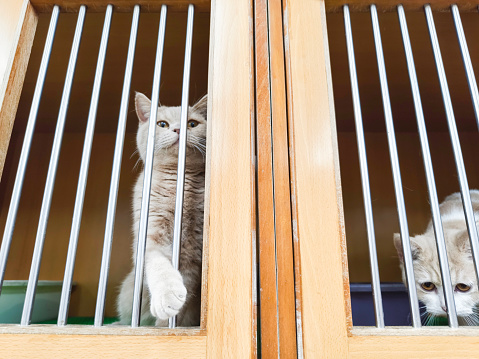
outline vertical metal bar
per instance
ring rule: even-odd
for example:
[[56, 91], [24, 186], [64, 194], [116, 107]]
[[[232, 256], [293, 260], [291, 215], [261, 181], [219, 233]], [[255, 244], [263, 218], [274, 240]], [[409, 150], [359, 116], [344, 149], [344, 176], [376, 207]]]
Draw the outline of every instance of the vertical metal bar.
[[451, 140], [460, 187], [468, 231], [471, 244], [473, 258], [475, 267], [476, 275], [479, 276], [479, 248], [478, 235], [470, 196], [468, 183], [457, 129], [446, 77], [443, 63], [433, 18], [432, 11], [429, 5], [424, 5], [425, 11], [432, 46], [442, 93]]
[[137, 248], [135, 270], [135, 280], [132, 315], [132, 327], [138, 327], [140, 323], [141, 307], [141, 297], [143, 285], [144, 265], [149, 208], [152, 173], [154, 155], [156, 124], [157, 126], [157, 114], [159, 99], [159, 87], [161, 76], [161, 69], [163, 57], [164, 42], [166, 26], [167, 5], [162, 5], [160, 19], [155, 66], [152, 94], [147, 143], [147, 149], [145, 163], [141, 210], [140, 214], [138, 242]]
[[433, 169], [425, 122], [413, 56], [404, 9], [402, 5], [398, 5], [398, 14], [405, 52], [411, 86], [414, 102], [418, 128], [428, 188], [428, 192], [431, 209], [433, 225], [436, 237], [436, 242], [441, 272], [443, 287], [450, 328], [458, 328], [458, 323], [448, 263], [445, 239], [442, 225]]
[[459, 11], [457, 5], [451, 5], [451, 10], [453, 17], [458, 39], [460, 46], [464, 65], [466, 72], [472, 101], [476, 119], [479, 128], [479, 96], [478, 89], [470, 56], [461, 20]]
[[0, 294], [2, 289], [4, 276], [14, 229], [20, 199], [29, 155], [34, 131], [41, 97], [54, 39], [60, 8], [56, 4], [53, 9], [43, 53], [36, 84], [32, 101], [32, 103], [26, 128], [24, 140], [18, 166], [10, 204], [0, 251]]
[[[177, 180], [176, 195], [174, 229], [172, 255], [172, 264], [175, 269], [179, 270], [179, 261], [181, 238], [182, 220], [184, 193], [185, 171], [186, 152], [187, 130], [189, 99], [189, 88], [190, 78], [191, 60], [194, 14], [194, 5], [190, 4], [188, 8], [187, 33], [186, 38], [184, 68], [183, 74], [182, 95], [180, 121], [179, 150], [178, 155]], [[176, 316], [169, 318], [169, 328], [176, 328]]]
[[23, 310], [21, 321], [21, 325], [25, 326], [30, 324], [31, 317], [41, 261], [43, 247], [51, 203], [58, 162], [66, 117], [78, 52], [80, 44], [86, 9], [83, 4], [80, 8], [71, 52], [62, 97], [52, 150], [40, 215], [31, 267], [27, 288]]
[[105, 17], [97, 64], [87, 125], [79, 176], [70, 237], [60, 303], [57, 324], [60, 326], [66, 325], [69, 306], [72, 281], [73, 277], [77, 246], [84, 200], [87, 182], [89, 164], [93, 139], [96, 118], [99, 98], [103, 71], [107, 48], [112, 15], [113, 7], [110, 3], [107, 7]]
[[345, 31], [349, 64], [351, 86], [353, 101], [357, 140], [361, 174], [361, 179], [367, 230], [372, 281], [372, 289], [374, 301], [376, 321], [377, 328], [384, 328], [384, 316], [381, 293], [379, 272], [372, 209], [367, 158], [362, 117], [359, 92], [356, 68], [349, 7], [348, 5], [343, 5]]
[[399, 220], [400, 232], [402, 243], [410, 304], [411, 308], [412, 324], [415, 329], [421, 327], [421, 323], [414, 275], [410, 242], [402, 184], [394, 128], [393, 120], [388, 89], [387, 79], [379, 25], [376, 6], [373, 4], [370, 8], [377, 58], [381, 89], [387, 132], [390, 155]]
[[95, 327], [103, 326], [104, 311], [110, 261], [117, 200], [121, 166], [121, 162], [124, 142], [130, 92], [131, 79], [134, 60], [138, 28], [140, 12], [140, 5], [135, 5], [133, 13], [128, 52], [121, 100], [114, 156], [112, 170], [106, 223], [102, 259], [99, 282], [94, 322]]

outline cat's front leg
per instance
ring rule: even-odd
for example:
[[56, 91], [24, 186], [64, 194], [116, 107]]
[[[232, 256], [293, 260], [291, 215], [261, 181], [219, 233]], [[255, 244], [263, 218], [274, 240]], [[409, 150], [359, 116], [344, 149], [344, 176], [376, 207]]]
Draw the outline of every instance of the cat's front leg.
[[179, 271], [173, 268], [170, 257], [171, 250], [171, 246], [161, 246], [149, 238], [145, 258], [145, 268], [146, 280], [150, 295], [150, 311], [153, 316], [159, 319], [167, 319], [178, 314], [186, 300], [187, 292], [183, 279]]

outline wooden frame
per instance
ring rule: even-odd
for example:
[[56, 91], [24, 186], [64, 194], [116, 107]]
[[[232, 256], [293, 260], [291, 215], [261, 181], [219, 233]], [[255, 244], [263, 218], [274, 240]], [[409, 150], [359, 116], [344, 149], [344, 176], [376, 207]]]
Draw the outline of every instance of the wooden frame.
[[[338, 10], [344, 2], [340, 0], [282, 0], [282, 13], [279, 0], [257, 0], [253, 17], [253, 1], [208, 0], [193, 0], [199, 11], [211, 11], [209, 79], [209, 114], [205, 222], [205, 239], [203, 282], [203, 317], [200, 329], [170, 331], [166, 329], [69, 326], [64, 327], [34, 325], [26, 327], [0, 325], [0, 344], [5, 357], [90, 357], [98, 356], [115, 358], [140, 357], [243, 358], [256, 357], [256, 219], [259, 229], [260, 249], [265, 248], [267, 260], [261, 259], [262, 282], [277, 297], [270, 303], [263, 298], [262, 356], [354, 358], [477, 357], [478, 339], [474, 330], [389, 328], [385, 330], [352, 326], [336, 127], [333, 102], [325, 10]], [[0, 169], [3, 165], [37, 22], [37, 11], [50, 11], [53, 1], [49, 0], [18, 0], [1, 6], [0, 15], [8, 27], [10, 36], [0, 47], [0, 55], [8, 65], [0, 69]], [[80, 3], [87, 3], [93, 11], [102, 11], [108, 2], [117, 6], [119, 11], [127, 11], [137, 2], [156, 11], [162, 3], [151, 0], [130, 1], [126, 0], [65, 0], [58, 3], [67, 11], [76, 11]], [[349, 2], [352, 9], [366, 10], [370, 2], [362, 0]], [[258, 153], [258, 168], [265, 171], [258, 175], [258, 201], [255, 184], [255, 153]], [[382, 0], [377, 3], [380, 10], [393, 9], [397, 2]], [[181, 11], [190, 1], [163, 1]], [[418, 10], [425, 2], [411, 1], [404, 4], [406, 9]], [[477, 3], [460, 1], [460, 9], [472, 9]], [[436, 10], [449, 6], [449, 1], [433, 2]], [[296, 299], [296, 323], [290, 299]], [[285, 285], [275, 291], [279, 278], [285, 279]]]
[[288, 149], [288, 143], [283, 39], [282, 8], [280, 0], [255, 0], [255, 58], [256, 100], [257, 173], [258, 199], [257, 203], [259, 220], [258, 227], [260, 281], [261, 335], [261, 349], [264, 358], [295, 357], [297, 352], [296, 334], [293, 250]]
[[385, 0], [370, 1], [366, 0], [355, 0], [351, 1], [343, 0], [326, 0], [326, 11], [342, 11], [342, 6], [349, 3], [351, 11], [369, 11], [369, 7], [372, 3], [376, 4], [378, 11], [395, 11], [398, 4], [401, 3], [406, 11], [422, 11], [425, 4], [430, 4], [433, 10], [440, 11], [448, 10], [452, 3], [456, 3], [461, 11], [476, 11], [479, 4], [478, 0], [470, 1], [464, 1], [462, 0], [453, 2], [449, 0], [436, 0], [432, 1], [422, 0], [411, 0], [400, 2], [401, 1]]
[[[301, 282], [303, 351], [305, 357], [364, 358], [404, 358], [419, 357], [470, 358], [477, 357], [479, 342], [476, 328], [463, 328], [456, 330], [441, 328], [424, 329], [400, 328], [388, 328], [384, 330], [366, 327], [352, 327], [345, 239], [335, 122], [325, 14], [327, 6], [332, 9], [341, 2], [306, 0], [285, 0], [285, 30], [288, 78], [288, 103], [290, 111], [290, 131], [293, 144], [292, 157], [293, 198], [296, 207], [298, 246], [300, 261]], [[366, 7], [366, 2], [350, 1], [351, 9]], [[392, 1], [379, 1], [384, 9], [392, 5]], [[411, 2], [404, 7], [421, 6], [418, 2]], [[434, 2], [435, 6], [443, 6], [442, 2]]]
[[[211, 19], [208, 92], [210, 96], [209, 107], [208, 145], [205, 205], [205, 256], [208, 265], [204, 267], [203, 306], [208, 314], [200, 329], [187, 330], [112, 328], [64, 327], [34, 325], [26, 327], [4, 325], [0, 327], [0, 344], [5, 357], [91, 357], [98, 356], [116, 358], [159, 356], [166, 358], [189, 357], [225, 358], [230, 356], [245, 358], [256, 356], [256, 328], [254, 295], [255, 235], [253, 136], [253, 113], [252, 10], [251, 1], [232, 2], [213, 0], [211, 4]], [[8, 54], [11, 65], [2, 74], [3, 82], [7, 81], [5, 99], [1, 108], [1, 149], [0, 167], [2, 167], [12, 128], [35, 31], [37, 16], [35, 10], [48, 11], [55, 2], [18, 0], [4, 10], [1, 15], [9, 19], [8, 25], [16, 35], [0, 48], [0, 54]], [[68, 11], [75, 11], [80, 4], [87, 3], [95, 10], [101, 10], [106, 1], [70, 1], [56, 1]], [[107, 1], [123, 10], [131, 7], [131, 3], [139, 3], [155, 11], [164, 2], [150, 1], [122, 1]], [[191, 1], [164, 1], [180, 11], [188, 3], [196, 3], [200, 11], [209, 11], [210, 0]]]

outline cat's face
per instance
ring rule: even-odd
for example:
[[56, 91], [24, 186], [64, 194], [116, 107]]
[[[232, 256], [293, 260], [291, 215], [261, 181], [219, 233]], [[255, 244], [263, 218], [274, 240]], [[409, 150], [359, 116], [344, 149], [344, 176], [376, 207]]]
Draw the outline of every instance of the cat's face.
[[[155, 152], [154, 161], [155, 165], [176, 164], [178, 155], [180, 126], [180, 118], [181, 106], [176, 107], [160, 106], [157, 112], [157, 123], [155, 141]], [[206, 151], [206, 129], [207, 97], [206, 95], [194, 105], [189, 107], [188, 116], [186, 157], [188, 165], [204, 163]], [[151, 102], [146, 96], [140, 93], [136, 93], [135, 100], [135, 106], [139, 121], [139, 126], [137, 134], [137, 147], [141, 158], [144, 161], [146, 157], [146, 153], [148, 133], [148, 122], [150, 115]]]
[[[450, 272], [457, 314], [467, 324], [477, 325], [479, 321], [476, 311], [479, 304], [479, 294], [467, 230], [450, 229], [444, 228]], [[443, 291], [443, 287], [434, 234], [427, 232], [423, 235], [419, 235], [410, 238], [415, 279], [418, 299], [426, 305], [427, 312], [434, 316], [446, 316], [446, 306]], [[400, 235], [396, 233], [394, 237], [394, 242], [399, 255], [403, 278], [403, 282], [406, 283]]]

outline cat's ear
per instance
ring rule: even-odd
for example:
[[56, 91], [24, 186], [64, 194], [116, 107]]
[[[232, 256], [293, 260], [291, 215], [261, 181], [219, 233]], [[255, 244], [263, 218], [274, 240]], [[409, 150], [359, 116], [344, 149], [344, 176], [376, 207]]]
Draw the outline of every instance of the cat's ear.
[[144, 94], [137, 92], [136, 91], [135, 100], [135, 104], [136, 112], [140, 122], [147, 122], [150, 116], [151, 102]]
[[456, 246], [461, 252], [466, 253], [472, 256], [471, 245], [468, 234], [467, 230], [463, 231], [457, 236], [455, 241], [456, 245]]
[[[400, 262], [402, 263], [404, 262], [404, 258], [401, 238], [399, 233], [394, 233], [394, 244], [397, 251]], [[419, 246], [414, 239], [414, 237], [410, 237], [410, 248], [411, 246], [412, 259], [414, 260], [418, 259], [420, 248]]]
[[192, 107], [192, 111], [195, 112], [200, 113], [205, 119], [206, 121], [207, 115], [207, 95], [205, 95]]

